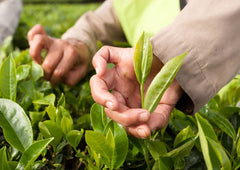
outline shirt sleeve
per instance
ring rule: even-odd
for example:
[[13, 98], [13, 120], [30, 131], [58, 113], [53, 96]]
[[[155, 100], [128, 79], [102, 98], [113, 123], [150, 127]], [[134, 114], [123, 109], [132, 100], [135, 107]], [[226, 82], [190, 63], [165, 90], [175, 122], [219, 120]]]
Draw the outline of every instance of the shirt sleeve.
[[124, 34], [117, 16], [113, 6], [113, 0], [107, 0], [95, 11], [90, 11], [86, 13], [82, 16], [80, 18], [75, 24], [74, 26], [70, 28], [67, 32], [63, 34], [62, 39], [76, 39], [85, 43], [89, 48], [92, 55], [97, 51], [97, 42], [98, 40], [102, 42], [104, 44], [112, 45], [114, 41], [126, 41]]
[[17, 27], [21, 16], [22, 8], [22, 4], [21, 0], [0, 0], [0, 46], [2, 42], [6, 37], [13, 35]]
[[187, 95], [181, 100], [181, 104], [184, 109], [182, 111], [190, 114], [196, 112], [213, 97], [215, 96], [220, 89], [232, 79], [233, 79], [240, 69], [240, 30], [240, 1], [234, 0], [223, 1], [215, 0], [191, 0], [170, 25], [160, 30], [157, 34], [152, 37], [153, 53], [164, 63], [176, 56], [186, 52], [188, 53], [184, 60], [183, 64], [176, 77], [178, 82]]

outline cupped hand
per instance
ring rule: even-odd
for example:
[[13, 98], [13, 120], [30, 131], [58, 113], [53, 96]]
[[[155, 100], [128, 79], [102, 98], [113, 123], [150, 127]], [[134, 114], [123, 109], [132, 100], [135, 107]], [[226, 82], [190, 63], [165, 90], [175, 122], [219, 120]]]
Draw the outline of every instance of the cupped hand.
[[[77, 82], [85, 76], [90, 62], [90, 53], [87, 46], [83, 43], [73, 39], [65, 40], [58, 39], [48, 36], [44, 29], [41, 25], [35, 25], [28, 33], [28, 39], [30, 47], [29, 52], [33, 60], [42, 65], [44, 72], [44, 78], [50, 81], [52, 85], [54, 85], [62, 82], [70, 86], [74, 86]], [[47, 53], [46, 57], [42, 63], [42, 58], [41, 53], [42, 49], [46, 49]]]
[[[135, 75], [133, 63], [133, 58], [134, 48], [121, 48], [105, 46], [96, 53], [92, 61], [92, 62], [97, 74], [91, 78], [90, 83], [93, 98], [98, 103], [104, 106], [107, 116], [117, 122], [123, 125], [129, 134], [139, 138], [147, 138], [153, 130], [163, 128], [167, 123], [171, 112], [177, 102], [180, 98], [183, 92], [175, 79], [167, 90], [155, 111], [151, 114], [146, 110], [141, 108], [141, 102], [140, 87]], [[163, 65], [155, 56], [153, 59], [153, 63], [150, 74], [145, 85], [145, 91], [155, 75], [159, 72]], [[107, 69], [107, 63], [112, 63], [116, 66], [110, 69]]]

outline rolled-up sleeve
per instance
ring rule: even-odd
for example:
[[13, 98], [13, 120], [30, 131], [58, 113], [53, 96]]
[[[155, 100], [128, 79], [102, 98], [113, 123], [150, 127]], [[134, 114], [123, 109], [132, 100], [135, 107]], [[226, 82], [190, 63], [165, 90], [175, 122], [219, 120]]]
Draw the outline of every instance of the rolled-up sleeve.
[[232, 79], [233, 79], [240, 69], [240, 1], [236, 0], [230, 0], [226, 1], [222, 0], [191, 0], [185, 8], [180, 13], [172, 23], [160, 31], [151, 39], [153, 47], [153, 53], [164, 63], [165, 63], [172, 58], [183, 53], [188, 52], [183, 64], [176, 77], [176, 79], [192, 102], [181, 102], [181, 104], [186, 104], [184, 113], [195, 113], [214, 96], [215, 96], [220, 89]]
[[90, 50], [92, 55], [97, 51], [97, 42], [98, 40], [102, 42], [104, 44], [112, 45], [114, 41], [125, 41], [125, 37], [119, 21], [114, 9], [113, 4], [113, 0], [107, 0], [95, 11], [90, 11], [86, 13], [82, 16], [80, 18], [75, 24], [75, 25], [68, 30], [64, 35], [63, 33], [62, 39], [75, 39], [83, 42], [88, 46]]

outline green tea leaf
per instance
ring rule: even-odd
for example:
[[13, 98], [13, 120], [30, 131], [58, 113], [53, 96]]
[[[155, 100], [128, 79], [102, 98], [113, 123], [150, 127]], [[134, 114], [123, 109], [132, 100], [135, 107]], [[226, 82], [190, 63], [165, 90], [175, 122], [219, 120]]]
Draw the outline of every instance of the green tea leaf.
[[149, 144], [149, 150], [151, 154], [155, 161], [160, 159], [160, 155], [161, 156], [167, 153], [167, 151], [166, 144], [160, 141], [154, 140], [155, 141], [150, 141]]
[[9, 168], [8, 162], [7, 159], [6, 150], [6, 146], [5, 146], [1, 148], [0, 151], [0, 170], [8, 170]]
[[33, 138], [33, 134], [31, 124], [29, 119], [22, 108], [16, 103], [10, 100], [6, 99], [0, 99], [0, 126], [2, 127], [5, 138], [7, 141], [9, 143], [20, 151], [22, 152], [32, 144]]
[[57, 109], [56, 108], [53, 104], [49, 104], [49, 105], [46, 109], [48, 115], [51, 120], [55, 122], [56, 120], [56, 113]]
[[29, 112], [29, 115], [31, 119], [32, 125], [38, 124], [38, 122], [40, 122], [44, 116], [45, 115], [45, 111], [41, 111], [43, 112]]
[[187, 142], [177, 148], [176, 148], [164, 155], [162, 156], [165, 157], [171, 157], [177, 159], [182, 159], [184, 157], [189, 155], [191, 150], [193, 147], [197, 138], [199, 137], [197, 136], [190, 138], [186, 140]]
[[53, 142], [52, 140], [51, 144], [55, 149], [56, 147], [60, 142], [63, 136], [63, 133], [61, 129], [56, 123], [57, 122], [54, 122], [50, 120], [47, 120], [43, 122], [39, 122], [39, 129], [41, 133], [45, 138], [49, 138], [54, 137]]
[[61, 123], [61, 128], [64, 134], [66, 135], [69, 131], [73, 130], [73, 122], [72, 118], [70, 118], [64, 115], [62, 118]]
[[60, 106], [65, 107], [65, 97], [63, 93], [62, 93], [57, 105], [58, 108]]
[[239, 126], [238, 131], [237, 137], [238, 136], [236, 150], [238, 159], [239, 157], [240, 159], [240, 128]]
[[72, 130], [67, 133], [66, 138], [68, 142], [72, 147], [76, 149], [76, 148], [80, 142], [83, 134], [84, 132], [84, 131], [82, 128], [81, 131], [76, 130]]
[[208, 119], [217, 126], [223, 131], [227, 134], [233, 139], [235, 139], [236, 135], [236, 134], [235, 130], [233, 126], [227, 118], [226, 118], [222, 115], [213, 111], [208, 109], [208, 111], [206, 112], [200, 112], [200, 114]]
[[[229, 170], [232, 169], [231, 166], [231, 162], [228, 157], [224, 149], [220, 143], [215, 141], [212, 139], [208, 137], [206, 137], [208, 142], [209, 142], [209, 146], [212, 148], [215, 153], [215, 154], [221, 165], [221, 169], [225, 170]], [[217, 165], [213, 165], [214, 167], [218, 167], [220, 168], [218, 164]]]
[[174, 147], [176, 147], [180, 144], [185, 140], [194, 136], [194, 133], [190, 126], [187, 126], [187, 127], [180, 132], [179, 132], [175, 138], [174, 143]]
[[17, 74], [16, 73], [17, 81], [20, 81], [26, 79], [28, 77], [30, 70], [31, 67], [30, 66], [26, 64], [27, 65], [19, 65], [21, 66], [17, 67], [17, 71], [16, 72]]
[[103, 134], [105, 126], [107, 121], [107, 119], [106, 115], [104, 111], [104, 107], [96, 103], [94, 103], [91, 108], [90, 114], [90, 118], [94, 131], [102, 132]]
[[51, 93], [53, 94], [50, 94], [41, 99], [35, 100], [33, 102], [34, 104], [45, 105], [50, 105], [50, 104], [54, 105], [55, 99], [56, 98], [55, 94]]
[[12, 56], [10, 55], [3, 63], [0, 72], [0, 95], [4, 98], [6, 98], [14, 101], [16, 100], [17, 86], [16, 69], [15, 62]]
[[143, 32], [138, 41], [136, 45], [133, 58], [134, 62], [134, 68], [138, 82], [143, 85], [145, 82], [149, 74], [151, 69], [153, 56], [152, 55], [152, 48], [150, 40], [150, 35], [144, 32]]
[[177, 73], [181, 66], [184, 58], [186, 55], [186, 53], [169, 60], [166, 64], [165, 64], [161, 70], [155, 77], [151, 83], [146, 93], [146, 95], [144, 100], [144, 104], [143, 108], [148, 110], [151, 114], [153, 112], [159, 103], [166, 89], [169, 87]]
[[100, 132], [87, 130], [85, 134], [85, 137], [87, 145], [97, 153], [100, 154], [101, 157], [105, 165], [106, 163], [107, 167], [111, 167], [111, 162], [113, 153], [113, 149], [108, 143], [108, 142], [103, 134], [101, 133]]
[[210, 155], [209, 147], [208, 142], [206, 137], [210, 137], [211, 138], [215, 141], [217, 141], [217, 137], [212, 127], [201, 115], [197, 113], [195, 116], [196, 116], [197, 123], [199, 131], [200, 142], [203, 155], [206, 165], [209, 170], [212, 170], [213, 168], [213, 167]]
[[40, 78], [43, 77], [44, 73], [42, 68], [41, 65], [38, 64], [34, 61], [32, 61], [32, 71], [31, 69], [32, 78], [35, 82], [36, 81]]
[[54, 138], [50, 138], [50, 139], [41, 140], [34, 143], [28, 148], [27, 149], [23, 154], [16, 168], [16, 170], [19, 170], [28, 169], [31, 164], [35, 161], [42, 152], [53, 139]]

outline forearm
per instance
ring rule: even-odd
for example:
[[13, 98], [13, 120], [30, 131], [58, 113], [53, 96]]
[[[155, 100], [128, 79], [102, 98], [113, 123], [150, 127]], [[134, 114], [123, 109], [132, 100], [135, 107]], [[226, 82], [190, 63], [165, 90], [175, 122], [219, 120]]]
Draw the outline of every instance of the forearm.
[[[180, 70], [176, 78], [183, 89], [193, 102], [192, 110], [186, 107], [189, 110], [183, 110], [187, 113], [194, 113], [197, 111], [213, 97], [214, 97], [219, 90], [235, 76], [240, 68], [239, 60], [240, 47], [239, 49], [240, 37], [237, 35], [240, 29], [240, 24], [239, 20], [240, 16], [240, 1], [234, 0], [225, 1], [213, 0], [205, 0], [199, 1], [195, 0], [191, 0], [183, 10], [170, 25], [160, 31], [152, 38], [153, 50], [154, 54], [165, 64], [171, 58], [186, 52], [188, 53]], [[185, 102], [186, 106], [192, 102]]]
[[124, 41], [125, 39], [122, 29], [116, 14], [113, 7], [112, 0], [108, 0], [99, 7], [96, 11], [92, 12], [88, 12], [81, 17], [72, 28], [69, 29], [62, 37], [62, 39], [76, 39], [85, 43], [88, 47], [91, 52], [91, 56], [92, 55], [97, 51], [97, 42], [98, 40], [105, 44], [111, 45], [114, 41]]

